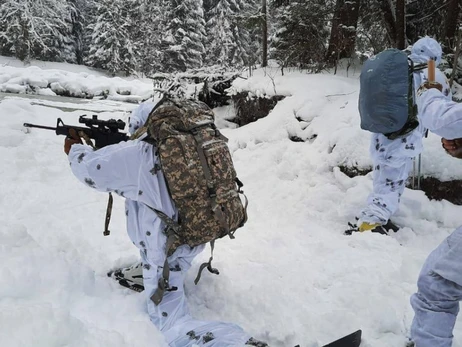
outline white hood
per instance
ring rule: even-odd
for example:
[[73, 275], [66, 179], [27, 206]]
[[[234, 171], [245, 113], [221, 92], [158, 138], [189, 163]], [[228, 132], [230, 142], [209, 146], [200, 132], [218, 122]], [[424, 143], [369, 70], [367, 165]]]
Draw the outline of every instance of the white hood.
[[131, 115], [129, 119], [129, 126], [128, 133], [133, 134], [139, 127], [143, 126], [147, 119], [150, 113], [156, 104], [156, 102], [148, 101], [141, 103], [138, 107], [133, 110]]
[[441, 45], [437, 41], [427, 36], [422, 38], [415, 42], [412, 48], [410, 58], [415, 63], [427, 63], [430, 59], [434, 59], [436, 61], [436, 65], [439, 65], [441, 61], [442, 51]]

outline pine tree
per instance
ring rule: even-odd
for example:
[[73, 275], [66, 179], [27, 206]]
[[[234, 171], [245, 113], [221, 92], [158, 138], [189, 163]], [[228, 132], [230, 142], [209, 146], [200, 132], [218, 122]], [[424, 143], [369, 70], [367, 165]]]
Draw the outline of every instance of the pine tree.
[[31, 29], [30, 17], [26, 0], [16, 0], [18, 1], [6, 0], [0, 6], [0, 35], [1, 53], [4, 55], [8, 55], [12, 54], [21, 60], [28, 62], [31, 58], [31, 43], [29, 34]]
[[355, 47], [357, 26], [360, 6], [360, 0], [337, 0], [336, 3], [334, 15], [332, 21], [331, 31], [328, 49], [326, 59], [330, 64], [336, 64], [337, 60], [343, 58], [349, 58], [353, 55]]
[[134, 53], [132, 42], [129, 35], [130, 24], [130, 11], [133, 4], [130, 0], [125, 3], [123, 0], [101, 0], [97, 5], [96, 13], [97, 17], [96, 21], [92, 26], [92, 32], [89, 53], [86, 62], [88, 65], [108, 70], [114, 75], [118, 72], [123, 71], [127, 74], [133, 73], [136, 63], [136, 59]]
[[258, 3], [259, 4], [260, 0], [248, 0], [244, 1], [240, 0], [240, 14], [238, 17], [238, 24], [234, 33], [235, 39], [240, 48], [239, 51], [242, 52], [242, 61], [245, 66], [250, 66], [255, 64], [260, 60], [262, 48], [261, 29], [261, 22]]
[[124, 29], [124, 41], [120, 51], [122, 64], [121, 70], [125, 72], [127, 76], [134, 73], [138, 67], [139, 53], [139, 45], [140, 39], [139, 34], [139, 30], [144, 28], [140, 27], [141, 16], [140, 7], [140, 0], [126, 0], [121, 2], [121, 18], [122, 26]]
[[167, 22], [165, 14], [168, 9], [168, 0], [158, 0], [154, 1], [150, 0], [140, 0], [140, 25], [134, 27], [138, 30], [133, 35], [138, 38], [136, 46], [140, 56], [139, 62], [139, 70], [148, 76], [154, 74], [155, 72], [163, 70], [162, 65], [163, 58], [162, 43], [162, 38], [165, 32], [167, 26]]
[[28, 5], [31, 11], [31, 19], [32, 29], [31, 31], [33, 56], [39, 59], [51, 61], [64, 61], [68, 59], [75, 62], [75, 55], [72, 46], [71, 29], [69, 21], [69, 14], [66, 0], [29, 0]]
[[84, 20], [82, 28], [82, 35], [81, 33], [82, 44], [80, 53], [82, 58], [85, 65], [89, 65], [88, 62], [89, 61], [90, 49], [92, 45], [92, 41], [93, 31], [97, 22], [98, 18], [98, 5], [97, 0], [76, 0], [80, 2], [78, 2], [80, 11]]
[[361, 2], [359, 18], [357, 31], [356, 46], [358, 51], [364, 54], [365, 57], [375, 54], [390, 46], [387, 33], [384, 22], [383, 15], [379, 2], [376, 0], [363, 0]]
[[162, 49], [164, 50], [163, 61], [164, 68], [168, 71], [185, 71], [191, 68], [198, 68], [202, 66], [205, 52], [204, 44], [206, 36], [204, 15], [203, 13], [202, 0], [171, 0], [167, 18], [169, 22], [164, 39], [162, 43]]
[[207, 44], [207, 53], [206, 60], [208, 65], [213, 65], [217, 64], [229, 66], [242, 66], [250, 63], [252, 54], [256, 54], [250, 38], [250, 32], [253, 28], [248, 26], [248, 17], [252, 10], [256, 12], [255, 8], [250, 8], [251, 2], [247, 2], [247, 7], [242, 0], [219, 0], [209, 4], [206, 14]]
[[271, 57], [277, 60], [282, 67], [291, 66], [302, 68], [312, 68], [316, 70], [321, 66], [326, 54], [326, 43], [329, 37], [329, 29], [326, 24], [331, 17], [333, 12], [332, 3], [321, 0], [314, 0], [309, 2], [290, 2], [286, 5], [284, 2], [275, 10], [274, 17], [278, 19], [275, 23], [275, 33], [271, 39], [271, 49], [270, 53]]
[[75, 62], [78, 64], [83, 64], [84, 60], [84, 35], [85, 31], [84, 29], [87, 23], [85, 14], [84, 12], [86, 8], [85, 5], [85, 0], [68, 0], [68, 10], [69, 14], [68, 18], [71, 34], [73, 50], [75, 55]]
[[60, 61], [64, 60], [64, 55], [65, 47], [72, 41], [68, 24], [66, 21], [68, 14], [66, 0], [4, 0], [0, 6], [0, 21], [1, 25], [0, 39], [3, 47], [2, 52], [9, 52], [22, 60], [27, 61], [32, 58], [36, 58], [46, 60], [56, 60]]

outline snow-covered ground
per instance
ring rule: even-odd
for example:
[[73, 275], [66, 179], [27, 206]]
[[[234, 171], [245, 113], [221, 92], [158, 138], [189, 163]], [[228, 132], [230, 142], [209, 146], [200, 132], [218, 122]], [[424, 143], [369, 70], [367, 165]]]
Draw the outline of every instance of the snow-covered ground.
[[[249, 200], [249, 222], [236, 233], [236, 240], [217, 241], [214, 264], [220, 271], [219, 277], [205, 273], [197, 287], [193, 283], [198, 266], [209, 257], [208, 249], [197, 258], [189, 274], [186, 287], [191, 310], [198, 318], [235, 321], [256, 337], [268, 341], [272, 347], [294, 346], [311, 347], [319, 346], [359, 328], [363, 329], [363, 347], [398, 347], [403, 345], [413, 314], [408, 299], [415, 290], [418, 272], [428, 253], [455, 228], [462, 223], [462, 208], [445, 201], [429, 201], [422, 191], [405, 190], [395, 221], [404, 227], [396, 234], [389, 236], [366, 233], [344, 236], [343, 232], [364, 204], [372, 186], [372, 175], [348, 178], [336, 166], [340, 164], [369, 166], [369, 134], [359, 129], [357, 106], [359, 83], [357, 78], [287, 72], [283, 78], [276, 70], [257, 70], [253, 78], [235, 81], [234, 90], [252, 90], [255, 95], [278, 93], [285, 95], [268, 117], [238, 129], [227, 127], [228, 107], [217, 111], [218, 122], [229, 141], [238, 174]], [[73, 177], [63, 150], [63, 139], [50, 131], [34, 129], [29, 133], [24, 132], [23, 122], [54, 126], [58, 116], [66, 123], [77, 124], [78, 115], [91, 111], [98, 112], [100, 118], [125, 118], [134, 105], [93, 101], [84, 105], [8, 97], [0, 103], [0, 317], [0, 345], [9, 347], [98, 346], [166, 346], [161, 335], [149, 321], [143, 295], [124, 289], [106, 276], [107, 270], [130, 264], [138, 259], [137, 251], [126, 236], [123, 199], [115, 198], [109, 237], [102, 236], [107, 195], [86, 188]], [[431, 135], [424, 141], [423, 172], [442, 179], [461, 178], [462, 163], [445, 154], [436, 136]], [[454, 347], [462, 347], [462, 325], [456, 325]], [[307, 142], [291, 142], [289, 135], [296, 135]], [[22, 74], [34, 78], [36, 69]]]
[[67, 95], [80, 98], [84, 98], [103, 97], [111, 100], [135, 102], [139, 102], [148, 98], [152, 95], [152, 82], [145, 80], [136, 80], [127, 78], [115, 77], [108, 77], [104, 72], [83, 66], [64, 63], [56, 63], [44, 62], [35, 60], [26, 66], [17, 59], [0, 56], [0, 92], [23, 94], [31, 94], [52, 96], [59, 95]]

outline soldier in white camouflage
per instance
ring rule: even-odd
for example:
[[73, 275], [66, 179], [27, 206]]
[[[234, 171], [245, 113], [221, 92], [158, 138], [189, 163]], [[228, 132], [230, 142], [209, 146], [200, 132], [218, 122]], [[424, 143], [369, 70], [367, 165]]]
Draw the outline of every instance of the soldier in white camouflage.
[[[142, 264], [143, 281], [148, 313], [152, 322], [164, 335], [169, 346], [174, 347], [206, 346], [215, 347], [238, 346], [267, 346], [267, 344], [254, 339], [238, 325], [224, 322], [197, 320], [190, 315], [184, 291], [184, 283], [185, 275], [196, 255], [203, 251], [204, 244], [193, 247], [186, 245], [179, 245], [170, 256], [166, 257], [166, 247], [167, 237], [164, 233], [164, 224], [153, 209], [160, 211], [175, 221], [179, 213], [169, 193], [163, 172], [160, 168], [157, 148], [153, 144], [138, 140], [132, 140], [104, 147], [95, 151], [88, 146], [82, 145], [79, 138], [65, 139], [65, 151], [68, 155], [73, 174], [83, 183], [93, 189], [103, 192], [114, 192], [126, 199], [127, 232], [134, 245], [139, 248]], [[165, 292], [160, 303], [155, 304], [151, 298], [158, 288], [166, 259], [170, 270], [169, 285], [170, 290]], [[154, 104], [145, 103], [132, 113], [130, 132], [136, 131], [136, 126], [142, 126]]]
[[[422, 140], [428, 129], [433, 132], [433, 128], [429, 128], [422, 125], [421, 116], [421, 110], [419, 110], [417, 116], [419, 120], [419, 126], [406, 135], [391, 139], [382, 134], [376, 133], [371, 135], [370, 151], [373, 167], [373, 184], [372, 191], [367, 200], [366, 206], [360, 211], [357, 226], [360, 232], [370, 231], [387, 234], [390, 229], [396, 232], [399, 228], [389, 220], [397, 211], [412, 165], [412, 160], [422, 152], [423, 148]], [[434, 59], [437, 65], [441, 62], [442, 49], [437, 41], [429, 37], [420, 38], [413, 46], [410, 57], [414, 64], [426, 64], [430, 59]], [[437, 68], [435, 74], [436, 80], [441, 86], [443, 95], [447, 101], [451, 100], [450, 88], [445, 75]], [[413, 73], [415, 94], [421, 85], [428, 80], [428, 68]]]

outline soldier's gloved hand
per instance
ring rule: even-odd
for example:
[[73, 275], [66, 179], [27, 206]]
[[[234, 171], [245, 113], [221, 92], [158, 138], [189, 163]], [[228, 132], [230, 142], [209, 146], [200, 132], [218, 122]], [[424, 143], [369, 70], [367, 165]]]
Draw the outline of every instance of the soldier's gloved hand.
[[418, 90], [418, 95], [420, 95], [424, 92], [430, 89], [436, 89], [440, 91], [441, 92], [443, 91], [443, 87], [440, 83], [436, 82], [432, 82], [426, 81], [428, 82], [423, 83]]
[[442, 138], [441, 141], [442, 143], [442, 147], [445, 149], [447, 153], [456, 158], [462, 159], [462, 138], [455, 139], [451, 140], [449, 140]]
[[78, 143], [78, 144], [82, 144], [81, 138], [79, 136], [75, 130], [76, 129], [70, 129], [69, 132], [69, 136], [66, 137], [64, 141], [64, 152], [68, 155], [72, 145]]

